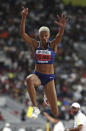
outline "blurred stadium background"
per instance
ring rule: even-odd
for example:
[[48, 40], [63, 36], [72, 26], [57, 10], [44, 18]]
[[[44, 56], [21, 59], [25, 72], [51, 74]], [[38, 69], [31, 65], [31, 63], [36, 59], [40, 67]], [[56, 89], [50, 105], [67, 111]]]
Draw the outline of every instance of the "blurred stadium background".
[[[20, 35], [20, 24], [21, 16], [20, 14], [22, 5], [29, 9], [29, 14], [27, 18], [26, 25], [26, 32], [32, 37], [38, 39], [38, 30], [40, 26], [44, 25], [49, 27], [51, 31], [51, 35], [50, 39], [52, 40], [58, 31], [58, 26], [54, 24], [57, 14], [61, 15], [62, 12], [69, 18], [67, 23], [62, 41], [59, 45], [60, 55], [57, 54], [55, 62], [55, 76], [56, 90], [58, 98], [58, 102], [57, 103], [59, 107], [60, 117], [66, 127], [72, 127], [72, 118], [69, 109], [70, 104], [75, 101], [79, 102], [81, 104], [81, 108], [86, 115], [86, 0], [51, 0], [53, 1], [48, 0], [44, 1], [44, 0], [37, 1], [39, 0], [0, 0], [0, 129], [4, 128], [5, 123], [10, 123], [13, 131], [17, 131], [21, 128], [25, 129], [25, 131], [46, 131], [46, 126], [47, 120], [41, 115], [37, 120], [33, 120], [27, 117], [28, 108], [32, 105], [28, 94], [27, 93], [25, 80], [26, 76], [33, 72], [34, 67], [34, 63], [32, 57], [32, 52], [28, 45], [23, 40]], [[47, 108], [42, 102], [43, 100], [42, 85], [37, 91], [37, 98], [40, 108]], [[52, 126], [51, 122], [49, 126]]]

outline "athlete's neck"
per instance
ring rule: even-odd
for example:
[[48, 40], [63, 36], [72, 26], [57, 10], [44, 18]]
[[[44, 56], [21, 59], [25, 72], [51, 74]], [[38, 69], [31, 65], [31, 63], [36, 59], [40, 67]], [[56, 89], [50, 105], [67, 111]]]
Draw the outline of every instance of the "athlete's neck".
[[41, 45], [42, 49], [46, 49], [48, 45], [48, 43], [44, 43], [46, 44], [42, 43]]

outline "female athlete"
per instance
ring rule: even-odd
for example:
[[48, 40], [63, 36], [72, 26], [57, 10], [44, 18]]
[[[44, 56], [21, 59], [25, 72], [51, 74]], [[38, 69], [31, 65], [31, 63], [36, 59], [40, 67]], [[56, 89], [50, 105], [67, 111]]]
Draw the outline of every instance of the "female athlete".
[[55, 22], [60, 28], [60, 29], [53, 40], [51, 41], [49, 41], [50, 35], [50, 31], [48, 27], [44, 26], [40, 27], [39, 32], [39, 37], [40, 41], [38, 41], [30, 37], [25, 31], [25, 27], [26, 17], [28, 14], [28, 8], [23, 8], [22, 12], [21, 13], [22, 18], [21, 21], [21, 25], [20, 29], [22, 38], [28, 43], [34, 53], [35, 65], [35, 69], [34, 73], [30, 74], [26, 79], [27, 83], [27, 90], [30, 96], [33, 106], [34, 111], [33, 112], [32, 117], [38, 117], [38, 115], [40, 112], [40, 111], [37, 106], [36, 99], [36, 92], [35, 88], [41, 85], [45, 86], [44, 87], [44, 91], [49, 103], [51, 111], [54, 116], [58, 116], [57, 96], [56, 93], [55, 88], [54, 77], [54, 59], [57, 52], [57, 49], [58, 45], [61, 41], [64, 31], [67, 20], [67, 17], [63, 15], [61, 15], [61, 17], [57, 15], [58, 21], [55, 21]]

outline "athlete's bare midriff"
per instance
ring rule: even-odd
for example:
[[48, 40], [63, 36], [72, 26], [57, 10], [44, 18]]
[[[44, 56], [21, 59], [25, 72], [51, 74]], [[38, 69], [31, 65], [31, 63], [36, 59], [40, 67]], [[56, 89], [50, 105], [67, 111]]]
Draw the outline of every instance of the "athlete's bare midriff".
[[52, 64], [36, 64], [35, 67], [35, 71], [40, 72], [38, 73], [50, 74], [54, 74], [54, 65]]

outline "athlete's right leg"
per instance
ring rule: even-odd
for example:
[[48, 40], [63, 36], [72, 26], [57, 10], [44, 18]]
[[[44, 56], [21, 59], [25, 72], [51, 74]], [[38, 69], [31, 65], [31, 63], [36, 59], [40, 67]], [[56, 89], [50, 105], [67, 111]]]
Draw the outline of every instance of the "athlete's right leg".
[[35, 87], [37, 87], [41, 85], [41, 82], [37, 75], [33, 74], [32, 74], [26, 77], [28, 78], [26, 78], [27, 84], [27, 90], [31, 99], [33, 106], [37, 106], [36, 99], [36, 94]]

